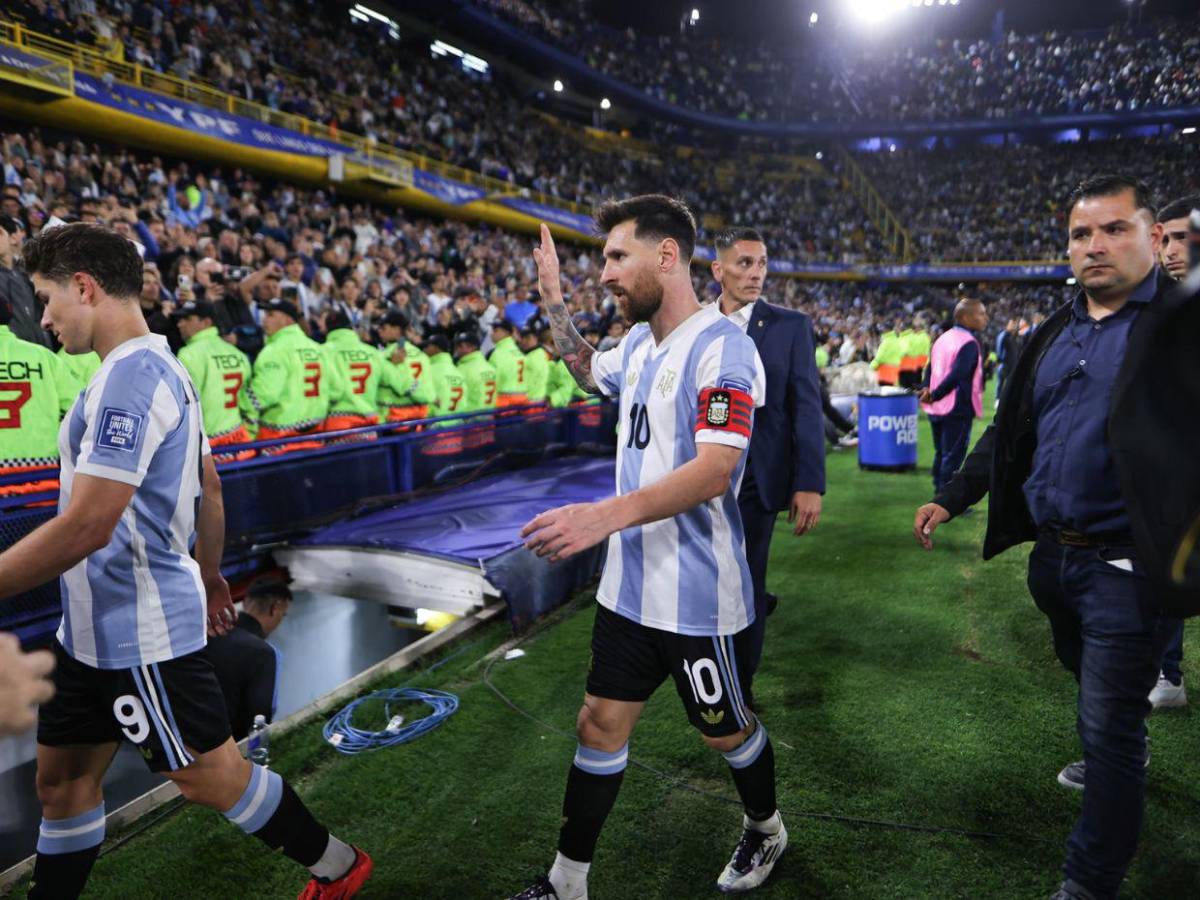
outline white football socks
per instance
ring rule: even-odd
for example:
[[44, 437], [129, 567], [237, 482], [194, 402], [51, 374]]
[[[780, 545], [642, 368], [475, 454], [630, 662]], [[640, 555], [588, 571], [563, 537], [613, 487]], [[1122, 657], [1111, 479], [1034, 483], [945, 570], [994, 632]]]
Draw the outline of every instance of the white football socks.
[[558, 896], [559, 900], [586, 900], [587, 894], [587, 874], [590, 868], [590, 863], [579, 862], [567, 858], [560, 851], [557, 855], [548, 877]]
[[308, 869], [315, 878], [334, 881], [346, 875], [355, 863], [357, 856], [354, 848], [342, 842], [331, 834], [326, 850], [318, 862]]

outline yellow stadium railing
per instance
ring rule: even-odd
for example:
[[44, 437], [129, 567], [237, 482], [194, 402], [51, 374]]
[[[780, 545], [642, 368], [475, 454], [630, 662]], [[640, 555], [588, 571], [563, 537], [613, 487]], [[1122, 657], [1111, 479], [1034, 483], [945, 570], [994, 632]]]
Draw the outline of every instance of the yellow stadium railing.
[[533, 191], [425, 156], [385, 145], [373, 139], [344, 132], [305, 118], [237, 97], [205, 84], [158, 72], [138, 64], [116, 59], [101, 50], [68, 42], [31, 30], [18, 22], [0, 20], [0, 41], [70, 65], [77, 71], [114, 79], [165, 95], [194, 102], [216, 110], [287, 129], [308, 136], [320, 137], [344, 145], [366, 160], [378, 159], [387, 170], [394, 171], [409, 166], [483, 189], [491, 196], [521, 196], [545, 205], [590, 216], [590, 209], [581, 204]]

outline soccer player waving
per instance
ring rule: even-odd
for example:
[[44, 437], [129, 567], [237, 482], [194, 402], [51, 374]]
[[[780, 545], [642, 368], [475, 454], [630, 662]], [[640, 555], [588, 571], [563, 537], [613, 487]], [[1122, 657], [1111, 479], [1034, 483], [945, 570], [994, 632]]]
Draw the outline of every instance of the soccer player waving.
[[95, 350], [104, 362], [61, 424], [61, 487], [58, 515], [0, 555], [0, 599], [61, 576], [63, 618], [55, 645], [55, 697], [38, 710], [37, 787], [43, 810], [31, 898], [74, 898], [81, 894], [106, 832], [102, 781], [122, 738], [136, 745], [150, 768], [172, 780], [188, 800], [220, 811], [235, 825], [308, 868], [313, 873], [302, 898], [350, 898], [371, 873], [371, 858], [328, 834], [280, 775], [242, 759], [233, 741], [220, 687], [205, 653], [206, 625], [220, 632], [228, 627], [232, 604], [219, 568], [224, 538], [224, 518], [219, 479], [201, 425], [200, 401], [193, 383], [160, 336], [150, 334], [138, 303], [143, 264], [133, 244], [101, 225], [77, 224], [46, 231], [26, 245], [24, 264], [45, 307], [43, 326], [52, 329], [70, 354]]
[[578, 749], [568, 775], [557, 857], [550, 872], [517, 896], [521, 900], [579, 900], [587, 897], [587, 874], [602, 826], [615, 801], [627, 762], [629, 738], [649, 696], [671, 675], [691, 721], [708, 745], [724, 755], [745, 808], [744, 833], [716, 885], [725, 892], [741, 892], [764, 883], [788, 839], [777, 809], [773, 750], [764, 728], [744, 702], [751, 679], [743, 662], [755, 605], [737, 501], [755, 407], [764, 404], [764, 372], [753, 342], [714, 306], [700, 306], [688, 273], [697, 235], [694, 218], [684, 203], [651, 194], [601, 206], [595, 220], [607, 236], [602, 280], [633, 327], [617, 347], [600, 354], [573, 327], [561, 294], [558, 257], [549, 231], [543, 224], [541, 247], [533, 252], [539, 269], [539, 286], [563, 360], [582, 388], [620, 398], [616, 496], [602, 502], [570, 505], [541, 514], [524, 528], [528, 548], [555, 561], [609, 540], [592, 637], [593, 662], [578, 720]]

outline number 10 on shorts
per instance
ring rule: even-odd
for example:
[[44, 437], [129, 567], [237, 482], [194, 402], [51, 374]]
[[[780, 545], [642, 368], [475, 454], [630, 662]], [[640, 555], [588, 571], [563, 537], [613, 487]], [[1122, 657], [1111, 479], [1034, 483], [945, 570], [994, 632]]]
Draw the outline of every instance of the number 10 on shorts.
[[712, 659], [702, 658], [690, 664], [687, 660], [683, 660], [683, 668], [690, 684], [697, 703], [709, 706], [714, 706], [719, 703], [723, 695], [723, 690], [716, 664]]

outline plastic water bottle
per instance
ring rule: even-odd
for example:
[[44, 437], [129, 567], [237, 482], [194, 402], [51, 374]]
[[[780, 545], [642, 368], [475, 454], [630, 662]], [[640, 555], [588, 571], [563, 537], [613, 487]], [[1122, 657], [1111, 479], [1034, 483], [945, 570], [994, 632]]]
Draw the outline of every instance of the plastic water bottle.
[[248, 750], [249, 754], [248, 758], [252, 763], [263, 766], [269, 765], [269, 731], [265, 716], [260, 714], [255, 716], [249, 736]]

